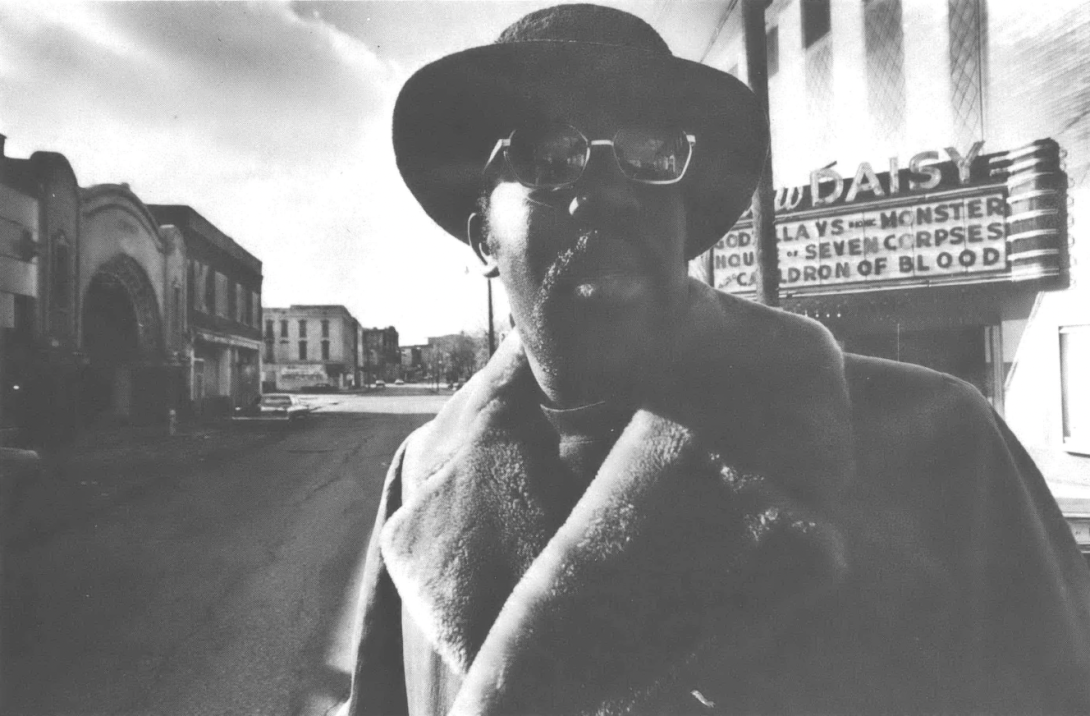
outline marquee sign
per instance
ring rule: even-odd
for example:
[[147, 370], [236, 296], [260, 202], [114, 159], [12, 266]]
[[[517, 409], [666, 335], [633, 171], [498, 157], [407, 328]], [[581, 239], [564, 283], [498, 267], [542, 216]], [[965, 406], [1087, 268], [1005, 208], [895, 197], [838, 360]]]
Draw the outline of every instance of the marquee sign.
[[[1066, 239], [1066, 178], [1059, 168], [1058, 146], [1051, 140], [1038, 141], [1022, 149], [979, 157], [980, 141], [964, 155], [948, 147], [948, 161], [936, 164], [922, 163], [939, 158], [936, 152], [924, 152], [910, 159], [908, 170], [899, 169], [897, 158], [890, 159], [890, 171], [878, 174], [864, 161], [850, 180], [829, 167], [812, 172], [810, 186], [779, 190], [776, 195], [776, 231], [782, 292], [810, 295], [881, 288], [1019, 280], [1060, 274], [1062, 249]], [[752, 221], [747, 214], [712, 249], [715, 287], [737, 294], [755, 291], [755, 260]]]

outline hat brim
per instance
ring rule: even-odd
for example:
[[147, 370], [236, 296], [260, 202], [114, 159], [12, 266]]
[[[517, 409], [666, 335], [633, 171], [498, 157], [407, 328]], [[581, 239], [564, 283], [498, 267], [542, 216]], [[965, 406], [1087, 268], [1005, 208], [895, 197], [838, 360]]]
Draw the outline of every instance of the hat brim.
[[748, 206], [768, 153], [768, 124], [751, 90], [733, 76], [697, 62], [636, 49], [579, 42], [538, 41], [482, 46], [447, 56], [418, 70], [401, 89], [393, 114], [393, 141], [397, 164], [405, 183], [429, 216], [446, 231], [465, 243], [467, 217], [474, 211], [482, 185], [482, 169], [497, 140], [527, 121], [577, 116], [588, 107], [604, 107], [621, 118], [671, 120], [698, 138], [688, 173], [680, 185], [688, 215], [687, 256], [698, 256], [724, 235]]

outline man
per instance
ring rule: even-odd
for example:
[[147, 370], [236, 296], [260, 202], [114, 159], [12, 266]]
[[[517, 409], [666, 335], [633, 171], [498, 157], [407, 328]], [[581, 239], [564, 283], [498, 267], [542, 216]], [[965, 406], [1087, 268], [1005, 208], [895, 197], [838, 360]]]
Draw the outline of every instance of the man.
[[654, 30], [630, 14], [594, 6], [563, 6], [532, 13], [507, 29], [495, 44], [454, 54], [423, 68], [404, 85], [394, 113], [394, 143], [402, 176], [424, 209], [443, 229], [472, 246], [485, 271], [505, 284], [516, 329], [488, 364], [428, 424], [408, 438], [391, 465], [368, 557], [361, 639], [352, 691], [360, 714], [822, 713], [1090, 713], [1090, 577], [1037, 469], [979, 393], [961, 381], [921, 368], [842, 354], [828, 332], [815, 322], [721, 294], [686, 277], [686, 263], [724, 235], [747, 205], [767, 157], [768, 127], [748, 89], [729, 75], [674, 57]]

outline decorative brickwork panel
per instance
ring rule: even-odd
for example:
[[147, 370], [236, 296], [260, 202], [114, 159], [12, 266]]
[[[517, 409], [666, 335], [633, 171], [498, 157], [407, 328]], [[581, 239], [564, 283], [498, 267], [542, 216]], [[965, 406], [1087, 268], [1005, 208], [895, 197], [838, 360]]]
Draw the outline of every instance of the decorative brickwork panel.
[[969, 146], [974, 141], [984, 138], [985, 36], [985, 9], [983, 0], [948, 0], [949, 44], [949, 57], [951, 77], [951, 104], [953, 112], [955, 139], [957, 146]]
[[864, 11], [866, 71], [869, 109], [874, 128], [875, 138], [880, 144], [896, 146], [901, 137], [905, 124], [906, 102], [904, 64], [904, 45], [901, 0], [867, 0]]
[[833, 102], [832, 69], [833, 59], [830, 39], [827, 35], [807, 49], [805, 70], [808, 114], [814, 123], [813, 130], [815, 142], [819, 148], [827, 145], [832, 137], [831, 121]]

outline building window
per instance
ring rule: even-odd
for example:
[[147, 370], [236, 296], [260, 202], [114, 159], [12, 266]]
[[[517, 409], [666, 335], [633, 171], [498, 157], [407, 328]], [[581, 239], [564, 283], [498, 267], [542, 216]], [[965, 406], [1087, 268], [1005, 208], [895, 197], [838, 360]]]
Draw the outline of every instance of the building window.
[[329, 338], [329, 320], [323, 319], [321, 322], [321, 334], [323, 338]]
[[770, 78], [776, 74], [778, 70], [779, 47], [778, 44], [778, 27], [773, 27], [767, 31], [766, 40], [766, 56], [768, 77]]
[[265, 325], [265, 335], [267, 339], [271, 339], [275, 336], [274, 329], [274, 320], [266, 320]]
[[274, 343], [271, 337], [271, 331], [270, 336], [265, 342], [265, 350], [264, 361], [267, 363], [275, 363]]
[[261, 321], [261, 313], [260, 296], [257, 292], [249, 291], [250, 299], [251, 312], [253, 326], [259, 326]]
[[227, 279], [227, 317], [233, 320], [237, 320], [238, 301], [237, 300], [238, 288], [234, 281]]
[[226, 274], [216, 273], [217, 282], [217, 287], [216, 289], [218, 297], [217, 306], [218, 310], [217, 315], [226, 318], [231, 318], [231, 313], [227, 304], [233, 300], [229, 296], [233, 296], [234, 290]]
[[874, 123], [875, 137], [879, 143], [896, 145], [900, 139], [905, 122], [906, 104], [904, 68], [904, 49], [901, 0], [865, 0], [864, 15], [864, 34], [869, 111]]
[[298, 334], [300, 338], [305, 338], [307, 335], [307, 320], [298, 320]]
[[307, 360], [307, 340], [299, 340], [298, 343], [298, 357], [301, 362]]
[[1090, 374], [1085, 367], [1090, 364], [1090, 324], [1086, 325], [1066, 326], [1060, 328], [1060, 359], [1061, 403], [1063, 438], [1064, 447], [1070, 451], [1082, 454], [1090, 454]]
[[330, 358], [329, 341], [324, 339], [321, 343], [321, 355], [323, 361], [328, 361]]
[[974, 142], [984, 138], [986, 53], [986, 6], [984, 0], [948, 0], [949, 48], [949, 63], [951, 74], [951, 98], [957, 146], [969, 146]]
[[280, 320], [280, 334], [282, 338], [288, 338], [288, 320]]
[[808, 48], [817, 41], [829, 33], [831, 25], [830, 0], [801, 0], [803, 43], [804, 48]]
[[216, 278], [217, 274], [214, 270], [208, 269], [206, 273], [205, 292], [205, 312], [210, 315], [216, 314]]

